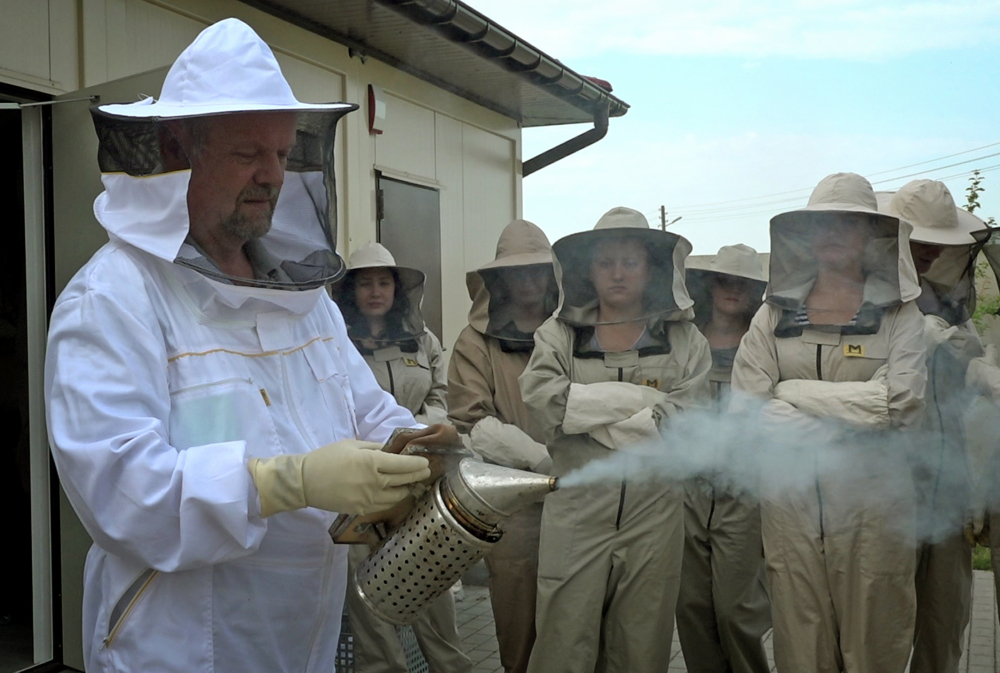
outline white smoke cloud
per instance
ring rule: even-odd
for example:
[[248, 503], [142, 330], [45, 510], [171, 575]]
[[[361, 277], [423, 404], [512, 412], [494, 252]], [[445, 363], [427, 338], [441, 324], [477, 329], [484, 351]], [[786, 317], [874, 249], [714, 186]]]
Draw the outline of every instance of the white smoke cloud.
[[[743, 412], [692, 411], [672, 418], [663, 432], [663, 443], [612, 453], [607, 460], [593, 462], [560, 478], [560, 488], [584, 488], [595, 484], [616, 482], [677, 484], [697, 480], [713, 485], [718, 493], [737, 494], [751, 501], [763, 500], [786, 504], [805, 501], [823, 511], [823, 523], [828, 534], [857, 525], [866, 512], [895, 512], [898, 519], [892, 523], [900, 539], [933, 543], [959, 532], [975, 506], [1000, 505], [1000, 495], [989, 487], [996, 482], [996, 448], [1000, 440], [1000, 411], [990, 403], [976, 406], [976, 419], [969, 423], [970, 445], [979, 447], [980, 455], [970, 462], [965, 453], [940, 452], [940, 437], [915, 429], [866, 434], [824, 420], [797, 424], [774, 421], [760, 402], [745, 403]], [[933, 474], [931, 481], [945, 485], [936, 487], [914, 480], [914, 474]], [[926, 508], [935, 487], [933, 516]], [[914, 516], [916, 503], [922, 503], [921, 516]]]

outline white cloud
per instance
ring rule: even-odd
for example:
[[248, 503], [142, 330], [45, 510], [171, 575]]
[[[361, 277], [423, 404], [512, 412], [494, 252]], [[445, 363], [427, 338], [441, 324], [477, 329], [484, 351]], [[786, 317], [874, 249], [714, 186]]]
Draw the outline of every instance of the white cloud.
[[874, 3], [863, 0], [707, 0], [700, 2], [673, 0], [542, 0], [471, 0], [475, 8], [552, 56], [567, 61], [581, 56], [614, 53], [653, 55], [724, 55], [753, 59], [771, 56], [877, 60], [929, 50], [970, 47], [994, 42], [1000, 30], [1000, 0], [984, 0], [971, 2], [880, 0]]

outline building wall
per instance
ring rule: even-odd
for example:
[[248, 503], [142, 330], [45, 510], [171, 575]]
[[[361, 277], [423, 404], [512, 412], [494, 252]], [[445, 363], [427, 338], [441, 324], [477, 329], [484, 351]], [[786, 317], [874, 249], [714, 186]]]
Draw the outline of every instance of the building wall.
[[[247, 21], [270, 44], [298, 98], [309, 102], [343, 101], [361, 104], [361, 110], [345, 117], [339, 130], [341, 161], [338, 170], [338, 250], [346, 257], [359, 244], [375, 239], [375, 172], [441, 190], [443, 345], [449, 347], [465, 324], [469, 304], [464, 281], [465, 272], [491, 259], [500, 229], [521, 213], [520, 170], [520, 130], [515, 122], [373, 59], [352, 58], [345, 47], [232, 0], [2, 0], [6, 20], [0, 23], [0, 82], [53, 94], [63, 94], [167, 66], [207, 24], [231, 16]], [[381, 136], [369, 135], [366, 122], [367, 84], [376, 84], [386, 93], [386, 130]], [[137, 92], [157, 96], [159, 91]]]

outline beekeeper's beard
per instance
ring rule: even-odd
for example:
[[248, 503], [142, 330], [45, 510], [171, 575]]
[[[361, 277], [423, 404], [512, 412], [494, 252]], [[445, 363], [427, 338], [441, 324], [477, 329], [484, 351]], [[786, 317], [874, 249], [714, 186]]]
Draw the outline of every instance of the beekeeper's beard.
[[[279, 192], [279, 188], [266, 186], [250, 186], [242, 191], [237, 200], [237, 206], [231, 214], [222, 220], [221, 225], [222, 230], [225, 234], [244, 241], [256, 240], [266, 235], [272, 226], [272, 220]], [[263, 199], [267, 199], [270, 205], [266, 209], [250, 205], [245, 202]]]

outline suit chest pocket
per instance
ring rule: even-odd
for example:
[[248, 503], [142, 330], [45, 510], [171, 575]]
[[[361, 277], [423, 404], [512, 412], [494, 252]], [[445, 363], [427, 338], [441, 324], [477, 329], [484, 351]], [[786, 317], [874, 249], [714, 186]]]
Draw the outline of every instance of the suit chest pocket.
[[247, 369], [239, 366], [225, 366], [217, 362], [184, 362], [175, 366], [172, 372], [171, 408], [169, 419], [169, 443], [179, 450], [210, 444], [242, 440], [246, 442], [248, 456], [268, 456], [280, 453], [278, 438], [263, 392]]

